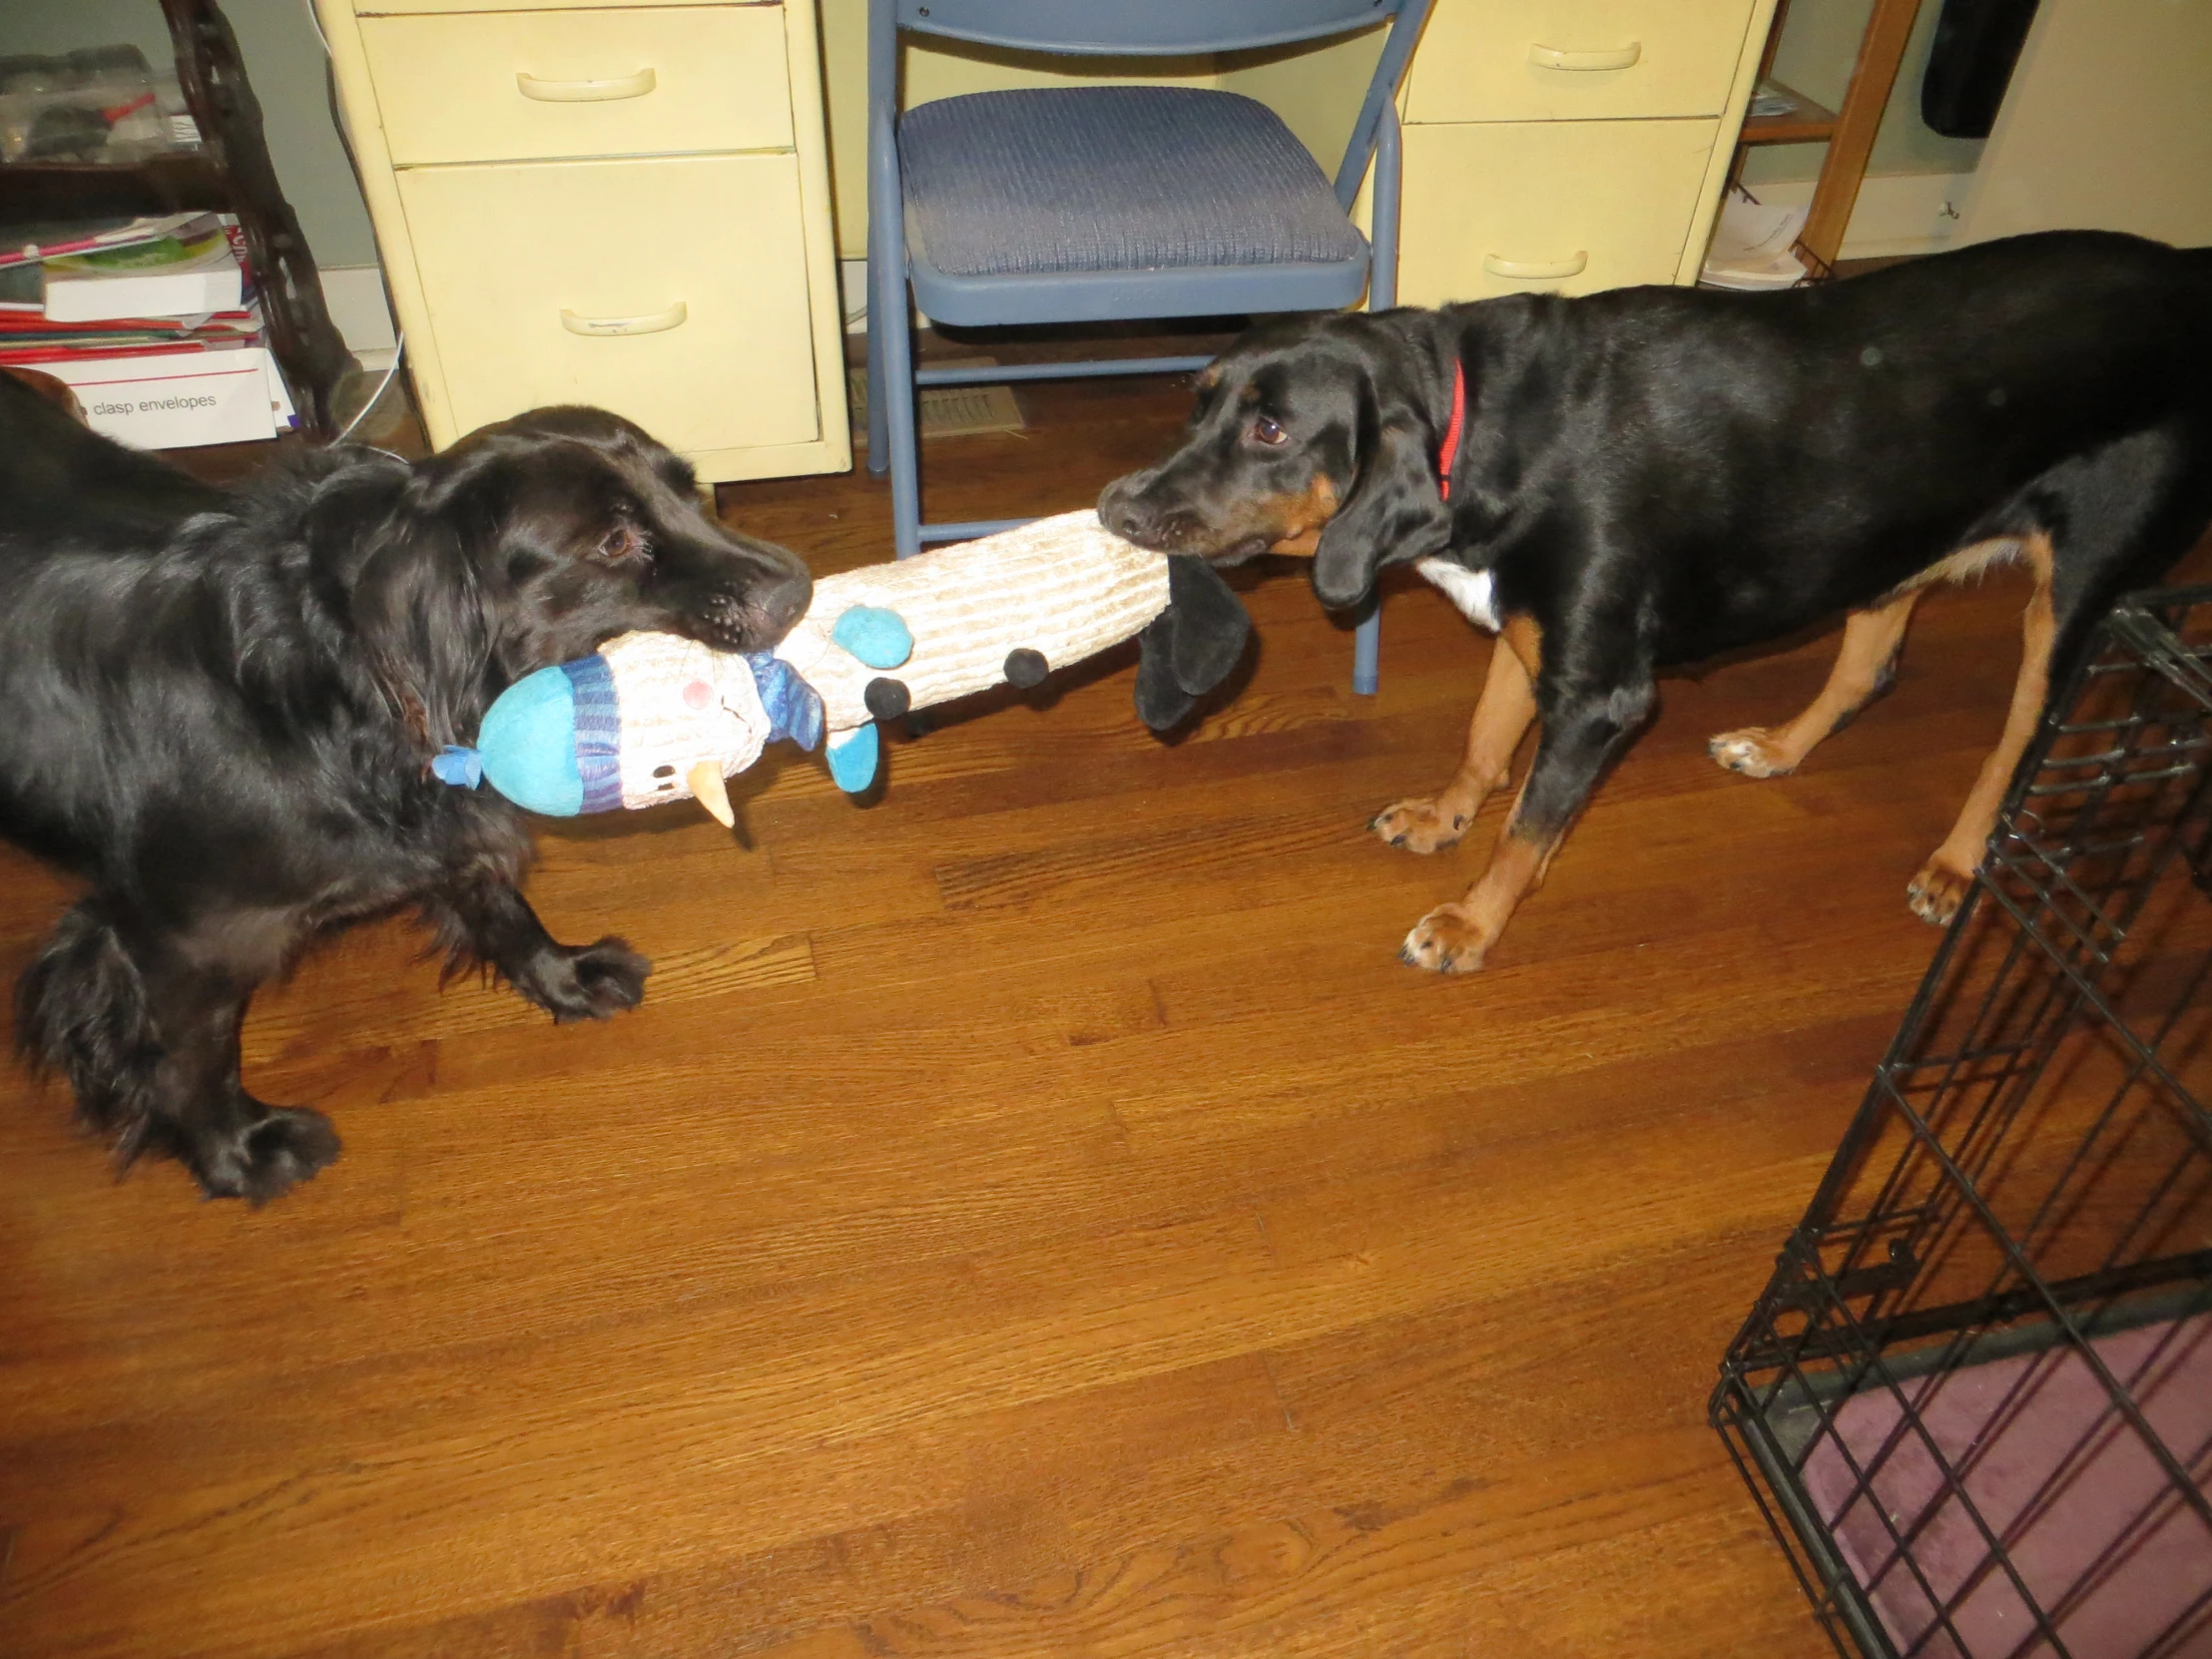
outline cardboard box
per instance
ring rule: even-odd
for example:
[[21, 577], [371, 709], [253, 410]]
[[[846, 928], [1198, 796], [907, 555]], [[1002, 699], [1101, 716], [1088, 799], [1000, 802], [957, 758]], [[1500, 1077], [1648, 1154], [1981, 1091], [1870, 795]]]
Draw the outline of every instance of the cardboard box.
[[292, 423], [292, 409], [278, 373], [264, 346], [229, 349], [41, 362], [36, 366], [68, 382], [76, 392], [93, 429], [135, 447], [157, 449], [268, 439]]

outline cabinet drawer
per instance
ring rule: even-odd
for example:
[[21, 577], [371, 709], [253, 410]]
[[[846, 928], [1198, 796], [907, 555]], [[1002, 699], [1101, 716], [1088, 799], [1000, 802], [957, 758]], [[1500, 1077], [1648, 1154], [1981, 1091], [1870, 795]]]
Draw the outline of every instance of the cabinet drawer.
[[1407, 91], [1407, 119], [1414, 122], [1525, 121], [1718, 115], [1727, 101], [1753, 8], [1752, 0], [1438, 0], [1412, 65]]
[[[601, 9], [626, 4], [626, 0], [314, 0], [319, 8], [334, 6], [362, 17], [391, 14], [415, 15], [422, 14], [543, 11]], [[664, 5], [740, 5], [774, 10], [781, 0], [657, 0]]]
[[1673, 279], [1698, 204], [1719, 123], [1708, 121], [1493, 123], [1407, 128], [1404, 135], [1404, 189], [1398, 298], [1401, 303], [1427, 305], [1519, 291], [1585, 291]]
[[797, 157], [773, 155], [411, 170], [396, 179], [455, 425], [460, 431], [542, 404], [583, 402], [625, 413], [672, 447], [687, 452], [810, 442], [820, 434]]
[[393, 165], [788, 148], [793, 134], [782, 8], [722, 6], [368, 18], [359, 25]]

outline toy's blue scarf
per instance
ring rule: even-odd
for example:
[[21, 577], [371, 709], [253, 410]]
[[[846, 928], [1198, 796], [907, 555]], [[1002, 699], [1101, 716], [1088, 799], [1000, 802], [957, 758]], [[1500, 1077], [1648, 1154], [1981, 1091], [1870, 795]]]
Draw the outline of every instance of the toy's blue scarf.
[[[577, 758], [584, 785], [586, 813], [621, 805], [616, 758], [619, 724], [613, 683], [603, 658], [595, 655], [561, 667], [569, 683], [574, 709]], [[825, 705], [820, 695], [789, 663], [764, 651], [747, 656], [764, 710], [772, 723], [767, 742], [790, 740], [811, 753], [821, 745], [825, 728]], [[482, 783], [483, 771], [480, 751], [470, 746], [448, 745], [430, 763], [430, 772], [447, 785], [475, 789]]]

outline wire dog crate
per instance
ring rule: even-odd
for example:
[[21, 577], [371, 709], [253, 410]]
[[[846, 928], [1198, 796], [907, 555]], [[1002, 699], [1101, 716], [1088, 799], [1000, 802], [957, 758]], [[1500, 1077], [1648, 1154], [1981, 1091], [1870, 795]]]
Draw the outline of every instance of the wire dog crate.
[[2212, 586], [2137, 595], [2106, 621], [2019, 770], [1980, 877], [1949, 930], [1812, 1204], [1722, 1366], [1711, 1413], [1838, 1651], [1874, 1659], [2212, 1659], [2212, 1010], [2204, 993], [2212, 974]]

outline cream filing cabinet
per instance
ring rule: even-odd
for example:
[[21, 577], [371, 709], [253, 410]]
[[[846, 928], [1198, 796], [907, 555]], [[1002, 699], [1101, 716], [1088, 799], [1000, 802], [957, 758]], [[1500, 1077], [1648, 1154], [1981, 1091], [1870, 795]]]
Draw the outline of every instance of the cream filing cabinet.
[[415, 386], [432, 442], [441, 447], [477, 426], [544, 403], [589, 402], [621, 412], [688, 457], [708, 481], [845, 470], [850, 462], [815, 2], [561, 5], [560, 0], [316, 0]]
[[1588, 291], [1634, 283], [1696, 280], [1774, 8], [1774, 0], [1437, 0], [1402, 89], [1403, 185], [1398, 295], [1402, 303], [1429, 304], [1528, 290]]

